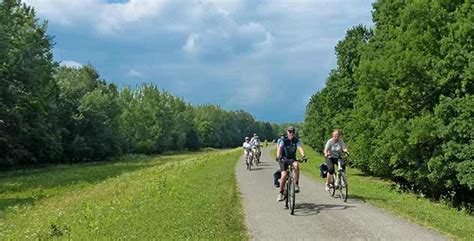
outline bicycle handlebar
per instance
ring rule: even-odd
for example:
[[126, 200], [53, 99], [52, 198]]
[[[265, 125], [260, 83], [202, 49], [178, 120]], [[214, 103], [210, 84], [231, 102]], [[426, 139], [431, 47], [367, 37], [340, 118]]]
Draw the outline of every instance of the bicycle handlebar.
[[[304, 163], [308, 161], [308, 158], [296, 158], [295, 161], [302, 163]], [[277, 163], [278, 162], [282, 162], [283, 160], [283, 158], [276, 158]]]

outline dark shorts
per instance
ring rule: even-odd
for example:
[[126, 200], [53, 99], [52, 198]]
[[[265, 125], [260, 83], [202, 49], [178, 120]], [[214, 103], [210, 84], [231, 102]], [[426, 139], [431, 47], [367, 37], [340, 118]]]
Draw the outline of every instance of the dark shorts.
[[282, 171], [287, 171], [290, 164], [291, 164], [295, 161], [297, 160], [294, 159], [286, 159], [279, 161], [280, 169]]
[[328, 167], [328, 173], [332, 175], [334, 174], [335, 170], [334, 165], [338, 165], [340, 164], [342, 169], [345, 170], [345, 165], [344, 160], [336, 158], [329, 158], [325, 160]]

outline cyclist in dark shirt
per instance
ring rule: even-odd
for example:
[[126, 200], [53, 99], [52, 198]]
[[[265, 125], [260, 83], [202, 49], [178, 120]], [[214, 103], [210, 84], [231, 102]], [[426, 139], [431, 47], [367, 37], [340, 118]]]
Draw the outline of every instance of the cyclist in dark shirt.
[[281, 175], [279, 191], [280, 191], [277, 201], [284, 201], [284, 193], [283, 195], [286, 179], [288, 174], [287, 170], [289, 165], [293, 165], [295, 172], [295, 181], [296, 185], [295, 192], [300, 192], [299, 181], [299, 166], [296, 160], [296, 155], [297, 149], [303, 157], [301, 158], [306, 160], [304, 150], [299, 140], [296, 136], [296, 130], [293, 126], [289, 126], [287, 130], [288, 136], [278, 143], [277, 155], [277, 159], [280, 164]]

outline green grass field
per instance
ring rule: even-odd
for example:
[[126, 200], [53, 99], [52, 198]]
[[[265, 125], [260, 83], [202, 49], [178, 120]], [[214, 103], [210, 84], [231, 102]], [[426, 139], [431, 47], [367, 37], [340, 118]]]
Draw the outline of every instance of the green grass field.
[[0, 218], [0, 240], [46, 239], [53, 238], [81, 240], [100, 239], [114, 240], [119, 239], [223, 239], [240, 240], [248, 238], [239, 194], [235, 176], [235, 165], [241, 154], [240, 149], [239, 150], [213, 151], [156, 157], [128, 157], [116, 162], [100, 164], [65, 165], [33, 170], [9, 172], [0, 174], [0, 206], [2, 214]]
[[[474, 240], [474, 217], [442, 204], [432, 202], [427, 199], [408, 193], [401, 193], [392, 188], [393, 182], [365, 175], [361, 171], [351, 168], [347, 169], [349, 189], [349, 198], [357, 198], [378, 207], [382, 208], [395, 215], [438, 231], [455, 240]], [[306, 164], [301, 166], [302, 172], [320, 182], [324, 183], [325, 179], [319, 177], [319, 164], [324, 163], [324, 157], [316, 153], [310, 148], [305, 148], [305, 153], [310, 161]], [[275, 156], [276, 152], [274, 149], [273, 153]]]

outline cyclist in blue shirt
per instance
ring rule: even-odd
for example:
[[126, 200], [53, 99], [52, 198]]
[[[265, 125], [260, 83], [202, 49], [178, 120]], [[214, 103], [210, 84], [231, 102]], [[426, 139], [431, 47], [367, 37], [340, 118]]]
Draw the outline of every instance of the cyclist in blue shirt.
[[304, 150], [299, 140], [296, 136], [296, 130], [293, 126], [289, 126], [287, 130], [288, 136], [278, 143], [277, 155], [277, 159], [280, 164], [281, 175], [279, 191], [280, 191], [277, 201], [284, 201], [284, 189], [288, 172], [287, 172], [289, 165], [293, 165], [295, 172], [295, 182], [296, 186], [295, 188], [295, 192], [300, 192], [299, 181], [299, 166], [296, 160], [296, 155], [297, 149], [302, 156], [302, 159], [306, 159], [305, 155]]

